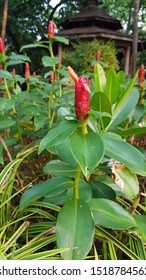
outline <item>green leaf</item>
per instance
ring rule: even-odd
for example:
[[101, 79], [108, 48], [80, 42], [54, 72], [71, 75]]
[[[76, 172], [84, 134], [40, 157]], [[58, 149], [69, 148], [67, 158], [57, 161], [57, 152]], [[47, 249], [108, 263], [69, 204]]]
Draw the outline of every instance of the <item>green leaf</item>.
[[42, 115], [35, 115], [34, 117], [34, 121], [35, 131], [39, 130], [40, 129], [45, 125], [49, 123], [49, 119], [46, 115], [40, 114]]
[[88, 201], [88, 204], [92, 212], [95, 223], [96, 224], [102, 226], [106, 228], [121, 230], [127, 229], [135, 226], [135, 222], [133, 217], [123, 208], [115, 202], [107, 199], [101, 198], [95, 198], [97, 199], [92, 199]]
[[123, 85], [125, 81], [125, 75], [123, 71], [119, 71], [117, 74], [117, 76], [118, 84]]
[[62, 142], [73, 133], [73, 131], [77, 128], [78, 124], [76, 121], [65, 121], [61, 123], [54, 128], [50, 130], [47, 134], [42, 140], [40, 144], [39, 151], [40, 154], [44, 149], [48, 149], [50, 147], [57, 145]]
[[59, 36], [54, 36], [53, 40], [64, 44], [67, 45], [69, 45], [69, 40], [63, 37]]
[[116, 132], [118, 135], [122, 136], [137, 135], [142, 135], [140, 134], [146, 133], [146, 127], [137, 127], [139, 128], [135, 128], [127, 129], [122, 131]]
[[101, 122], [104, 127], [105, 128], [109, 123], [111, 119], [111, 105], [109, 100], [107, 96], [102, 92], [96, 92], [93, 96], [90, 103], [93, 110], [98, 111], [101, 113], [104, 112], [109, 113], [109, 116], [104, 116], [100, 115], [101, 119]]
[[21, 198], [19, 207], [21, 208], [25, 206], [31, 202], [39, 198], [46, 196], [54, 196], [64, 191], [65, 190], [67, 190], [67, 188], [72, 186], [72, 180], [66, 177], [61, 176], [55, 177], [54, 177], [47, 180], [34, 186], [25, 192]]
[[137, 226], [135, 230], [136, 230], [138, 234], [140, 234], [144, 242], [146, 242], [146, 216], [137, 214], [134, 215], [134, 219], [135, 221]]
[[23, 114], [27, 116], [29, 116], [38, 115], [39, 113], [39, 106], [37, 105], [28, 105], [21, 108]]
[[91, 99], [90, 105], [91, 104], [93, 110], [101, 112], [106, 112], [110, 114], [111, 114], [111, 105], [109, 100], [107, 96], [102, 92], [96, 92]]
[[56, 57], [52, 58], [48, 56], [44, 56], [43, 58], [42, 56], [42, 60], [43, 64], [45, 67], [52, 66], [59, 63], [59, 57]]
[[8, 71], [4, 70], [0, 70], [0, 76], [1, 78], [5, 78], [9, 80], [13, 80], [13, 77]]
[[10, 127], [14, 125], [15, 123], [16, 122], [9, 117], [1, 116], [0, 117], [0, 129], [2, 129]]
[[123, 167], [116, 171], [117, 180], [119, 178], [121, 181], [122, 179], [122, 192], [130, 199], [135, 199], [137, 196], [139, 192], [139, 185], [137, 177], [133, 172], [126, 167]]
[[59, 248], [70, 248], [70, 251], [63, 252], [61, 255], [62, 255], [63, 259], [68, 260], [80, 260], [84, 259], [89, 252], [92, 246], [94, 235], [94, 224], [92, 216], [90, 210], [88, 206], [84, 201], [80, 200], [68, 199], [61, 210], [58, 216], [57, 221], [57, 229], [56, 233], [57, 241]]
[[[79, 185], [79, 190], [78, 188], [79, 194], [79, 198], [85, 201], [91, 199], [92, 197], [92, 190], [90, 184], [82, 180], [80, 180]], [[67, 190], [67, 198], [73, 198], [73, 188], [71, 188]]]
[[6, 98], [0, 98], [0, 112], [4, 110], [9, 111], [7, 110], [11, 109], [15, 102], [14, 100]]
[[120, 101], [116, 106], [113, 112], [113, 114], [111, 122], [109, 126], [110, 127], [116, 126], [118, 124], [124, 120], [132, 111], [135, 107], [138, 101], [139, 97], [139, 93], [138, 89], [134, 88], [127, 94], [129, 95], [124, 95], [122, 99]]
[[145, 105], [143, 104], [139, 104], [139, 101], [135, 108], [134, 113], [132, 116], [132, 122], [134, 122], [138, 123], [142, 117], [144, 115], [142, 114], [146, 114], [144, 112], [145, 108]]
[[118, 95], [118, 82], [116, 72], [112, 69], [110, 69], [107, 74], [107, 77], [106, 84], [104, 92], [108, 98], [111, 104], [113, 104], [117, 101]]
[[144, 155], [137, 149], [128, 143], [119, 138], [115, 138], [118, 136], [116, 134], [110, 133], [104, 133], [106, 134], [101, 134], [101, 137], [103, 141], [105, 148], [105, 155], [118, 161], [122, 163], [127, 166], [130, 170], [136, 174], [143, 175], [141, 176], [146, 176], [146, 161]]
[[76, 168], [71, 166], [66, 163], [63, 162], [59, 160], [54, 160], [47, 163], [43, 169], [43, 171], [47, 174], [52, 174], [56, 176], [63, 176], [72, 177], [74, 178], [76, 174]]
[[76, 131], [71, 135], [70, 139], [70, 143], [72, 152], [74, 156], [78, 162], [86, 178], [87, 179], [88, 179], [97, 165], [98, 165], [102, 158], [104, 154], [104, 146], [100, 136], [94, 132], [91, 132], [85, 135], [83, 135], [80, 131]]
[[43, 200], [44, 202], [48, 202], [56, 205], [63, 205], [65, 203], [66, 199], [66, 197], [67, 191], [63, 191], [65, 192], [62, 192], [54, 196], [45, 196]]
[[49, 49], [48, 48], [48, 46], [43, 44], [39, 42], [37, 42], [33, 44], [30, 44], [22, 46], [22, 49], [21, 47], [20, 52], [25, 49], [30, 48], [35, 48], [39, 47], [43, 48], [41, 47]]
[[115, 200], [116, 198], [116, 194], [114, 190], [110, 187], [104, 183], [103, 182], [95, 181], [91, 181], [90, 184], [92, 189], [93, 197], [94, 198], [102, 198], [106, 199]]
[[9, 59], [14, 60], [18, 60], [27, 61], [31, 62], [30, 58], [26, 55], [16, 54], [12, 54], [14, 55], [9, 56]]
[[71, 150], [70, 142], [69, 137], [67, 138], [62, 142], [64, 143], [62, 146], [62, 143], [58, 144], [56, 147], [57, 152], [59, 157], [65, 162], [72, 166], [77, 167], [78, 163], [74, 157]]
[[106, 83], [106, 79], [104, 71], [101, 65], [100, 64], [96, 64], [94, 67], [94, 75], [95, 83], [96, 91], [99, 92], [104, 92], [104, 90]]

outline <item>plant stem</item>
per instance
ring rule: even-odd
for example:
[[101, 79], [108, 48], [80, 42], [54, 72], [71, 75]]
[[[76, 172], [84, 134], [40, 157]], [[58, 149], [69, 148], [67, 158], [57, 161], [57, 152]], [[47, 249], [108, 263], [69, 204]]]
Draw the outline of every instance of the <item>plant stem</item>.
[[[81, 167], [78, 165], [75, 179], [74, 186], [74, 199], [79, 199], [78, 189], [80, 178], [81, 171]], [[87, 120], [83, 122], [81, 122], [81, 131], [83, 135], [86, 135], [88, 133], [87, 126]]]
[[131, 210], [130, 212], [132, 216], [134, 215], [137, 207], [140, 200], [140, 192], [134, 200], [132, 205]]
[[81, 123], [81, 128], [83, 135], [86, 135], [88, 133], [87, 126], [87, 120]]
[[[7, 95], [9, 99], [13, 99], [11, 97], [10, 91], [9, 91], [6, 78], [4, 78], [4, 82]], [[12, 108], [15, 115], [16, 113], [16, 111], [14, 106], [12, 106]]]
[[79, 198], [78, 189], [80, 177], [81, 169], [79, 165], [77, 168], [77, 170], [75, 179], [74, 188], [74, 199], [78, 200], [77, 199]]

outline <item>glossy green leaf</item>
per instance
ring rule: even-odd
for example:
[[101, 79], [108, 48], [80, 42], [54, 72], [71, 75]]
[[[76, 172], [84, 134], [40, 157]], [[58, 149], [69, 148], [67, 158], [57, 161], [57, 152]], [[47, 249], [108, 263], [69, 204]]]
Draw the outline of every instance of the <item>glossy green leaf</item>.
[[94, 198], [103, 198], [113, 200], [117, 199], [116, 198], [116, 194], [114, 190], [106, 184], [102, 182], [97, 181], [93, 180], [95, 181], [91, 181], [90, 184], [92, 189], [93, 197]]
[[110, 69], [107, 74], [107, 77], [106, 84], [104, 92], [108, 98], [108, 100], [109, 100], [111, 104], [113, 104], [117, 101], [118, 95], [118, 82], [116, 72], [112, 69]]
[[65, 191], [58, 194], [54, 196], [45, 196], [43, 200], [43, 202], [47, 202], [51, 203], [55, 205], [63, 205], [65, 203], [67, 196], [67, 192], [65, 189]]
[[59, 160], [55, 160], [48, 162], [43, 169], [43, 171], [47, 174], [52, 174], [56, 176], [60, 176], [75, 177], [76, 173], [76, 168], [71, 166], [70, 165]]
[[107, 126], [109, 123], [111, 119], [111, 105], [109, 100], [107, 96], [102, 92], [96, 92], [93, 96], [90, 103], [93, 110], [95, 111], [99, 111], [101, 113], [106, 112], [104, 113], [109, 113], [107, 114], [109, 115], [105, 116], [101, 114], [100, 113], [101, 124], [103, 127], [103, 128], [107, 127]]
[[139, 97], [139, 91], [135, 88], [134, 88], [129, 92], [128, 96], [127, 94], [123, 96], [123, 97], [120, 101], [116, 106], [113, 112], [113, 114], [111, 122], [109, 126], [110, 127], [116, 126], [118, 124], [124, 120], [132, 111], [135, 107], [138, 101]]
[[42, 59], [43, 64], [45, 67], [52, 66], [59, 63], [59, 57], [54, 57], [54, 58], [47, 56], [43, 56]]
[[127, 86], [124, 91], [124, 96], [127, 96], [129, 93], [129, 91], [130, 93], [133, 88], [135, 84], [136, 80], [138, 76], [138, 71], [140, 70], [138, 70], [132, 79]]
[[78, 124], [76, 121], [65, 121], [59, 124], [54, 128], [50, 130], [47, 134], [42, 140], [40, 144], [39, 150], [39, 154], [40, 153], [44, 150], [49, 148], [50, 147], [57, 145], [62, 142], [65, 141], [66, 138], [73, 133], [73, 131], [77, 128]]
[[59, 36], [54, 36], [53, 40], [64, 44], [67, 45], [69, 44], [69, 40], [63, 37]]
[[70, 142], [69, 138], [66, 138], [63, 142], [63, 146], [62, 143], [58, 144], [56, 147], [57, 152], [59, 157], [65, 162], [72, 166], [73, 166], [77, 167], [78, 163], [72, 153], [71, 149]]
[[74, 156], [78, 162], [84, 174], [87, 179], [89, 178], [95, 168], [99, 163], [103, 157], [104, 153], [104, 146], [100, 136], [94, 132], [91, 132], [85, 135], [83, 135], [80, 131], [76, 131], [71, 135], [70, 139], [70, 143], [72, 152]]
[[15, 120], [11, 119], [13, 118], [2, 116], [0, 116], [0, 129], [2, 129], [10, 127], [14, 125], [15, 124]]
[[[79, 194], [79, 198], [85, 201], [91, 199], [92, 197], [92, 190], [90, 184], [82, 180], [80, 180], [79, 185], [79, 190], [78, 188]], [[73, 198], [73, 188], [71, 188], [67, 190], [67, 198]]]
[[72, 180], [66, 177], [60, 176], [56, 177], [54, 177], [47, 180], [43, 182], [36, 185], [35, 185], [25, 192], [21, 198], [20, 203], [20, 207], [24, 207], [25, 206], [31, 202], [39, 198], [46, 196], [54, 196], [64, 191], [65, 190], [67, 190], [67, 188], [72, 186]]
[[128, 167], [131, 171], [137, 174], [144, 176], [146, 176], [146, 161], [144, 155], [137, 149], [128, 143], [119, 138], [119, 139], [116, 137], [118, 136], [112, 133], [106, 133], [101, 135], [105, 148], [105, 155], [118, 161], [122, 163]]
[[136, 223], [137, 227], [135, 229], [137, 233], [141, 235], [143, 241], [146, 242], [146, 216], [137, 214], [135, 214], [134, 217], [134, 219]]
[[123, 85], [125, 81], [125, 75], [123, 71], [119, 71], [117, 74], [117, 76], [118, 84], [119, 84]]
[[135, 199], [139, 192], [139, 185], [137, 177], [133, 172], [126, 167], [122, 167], [121, 169], [117, 170], [116, 174], [120, 180], [119, 179], [119, 184], [121, 179], [122, 181], [122, 192], [130, 199]]
[[57, 242], [59, 248], [70, 248], [70, 251], [63, 252], [61, 255], [62, 255], [63, 259], [68, 260], [80, 260], [84, 259], [89, 252], [92, 246], [94, 235], [94, 223], [88, 204], [81, 200], [68, 199], [64, 205], [58, 216], [57, 221], [57, 228], [56, 232]]
[[104, 89], [106, 84], [106, 80], [105, 73], [101, 65], [100, 64], [96, 64], [94, 67], [94, 75], [95, 83], [96, 91], [99, 92], [104, 92]]
[[110, 114], [111, 114], [111, 106], [110, 102], [108, 98], [104, 93], [100, 92], [96, 92], [91, 99], [91, 102], [90, 103], [93, 110], [101, 112], [106, 112]]
[[95, 223], [96, 224], [102, 226], [106, 228], [121, 230], [127, 229], [135, 226], [135, 222], [133, 217], [128, 213], [130, 212], [127, 211], [118, 204], [115, 202], [107, 199], [101, 198], [95, 198], [97, 199], [92, 199], [88, 201], [88, 204], [92, 212]]

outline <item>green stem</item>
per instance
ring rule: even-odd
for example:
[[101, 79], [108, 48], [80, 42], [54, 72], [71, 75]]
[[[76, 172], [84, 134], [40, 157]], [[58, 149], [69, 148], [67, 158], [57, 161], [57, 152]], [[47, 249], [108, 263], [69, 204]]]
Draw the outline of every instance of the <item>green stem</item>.
[[16, 121], [18, 130], [19, 138], [23, 147], [25, 146], [23, 140], [20, 126], [19, 120], [17, 116], [16, 117]]
[[54, 118], [56, 113], [56, 100], [54, 100], [54, 109], [52, 114], [51, 119], [49, 123], [49, 128], [51, 128], [53, 123]]
[[27, 80], [26, 83], [26, 91], [29, 92], [30, 91], [30, 87], [29, 80]]
[[86, 135], [88, 133], [87, 126], [87, 122], [88, 120], [81, 122], [81, 128], [83, 135]]
[[134, 215], [137, 207], [140, 200], [140, 192], [135, 199], [134, 199], [131, 210], [130, 212], [132, 216]]
[[75, 179], [74, 188], [74, 199], [77, 199], [75, 200], [79, 199], [78, 189], [80, 178], [81, 169], [79, 165], [77, 168], [77, 170]]

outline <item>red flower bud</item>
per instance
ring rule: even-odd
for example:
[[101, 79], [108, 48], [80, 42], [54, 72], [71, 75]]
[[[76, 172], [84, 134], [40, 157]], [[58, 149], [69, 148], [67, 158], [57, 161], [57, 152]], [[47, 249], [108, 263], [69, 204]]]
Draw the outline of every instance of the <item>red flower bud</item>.
[[34, 70], [33, 75], [33, 77], [36, 77], [36, 72]]
[[100, 61], [100, 57], [101, 53], [102, 52], [98, 51], [96, 53], [96, 61]]
[[17, 69], [13, 68], [12, 73], [13, 76], [17, 75], [16, 74], [16, 70]]
[[54, 72], [52, 72], [49, 78], [49, 82], [52, 83], [53, 83], [55, 77]]
[[77, 117], [81, 122], [85, 121], [88, 117], [88, 113], [90, 109], [90, 101], [89, 96], [90, 90], [88, 86], [89, 82], [90, 81], [83, 76], [82, 75], [79, 79], [78, 77], [71, 67], [68, 67], [68, 70], [71, 77], [75, 82], [75, 112]]
[[5, 47], [3, 39], [0, 37], [0, 52], [1, 54], [5, 54]]
[[48, 28], [48, 38], [53, 38], [55, 33], [54, 30], [57, 26], [56, 25], [53, 21], [49, 21]]
[[139, 70], [138, 77], [139, 83], [139, 87], [141, 90], [144, 86], [145, 74], [145, 69], [144, 64], [141, 64]]
[[26, 62], [25, 65], [25, 79], [29, 79], [30, 77], [30, 67], [28, 62]]

